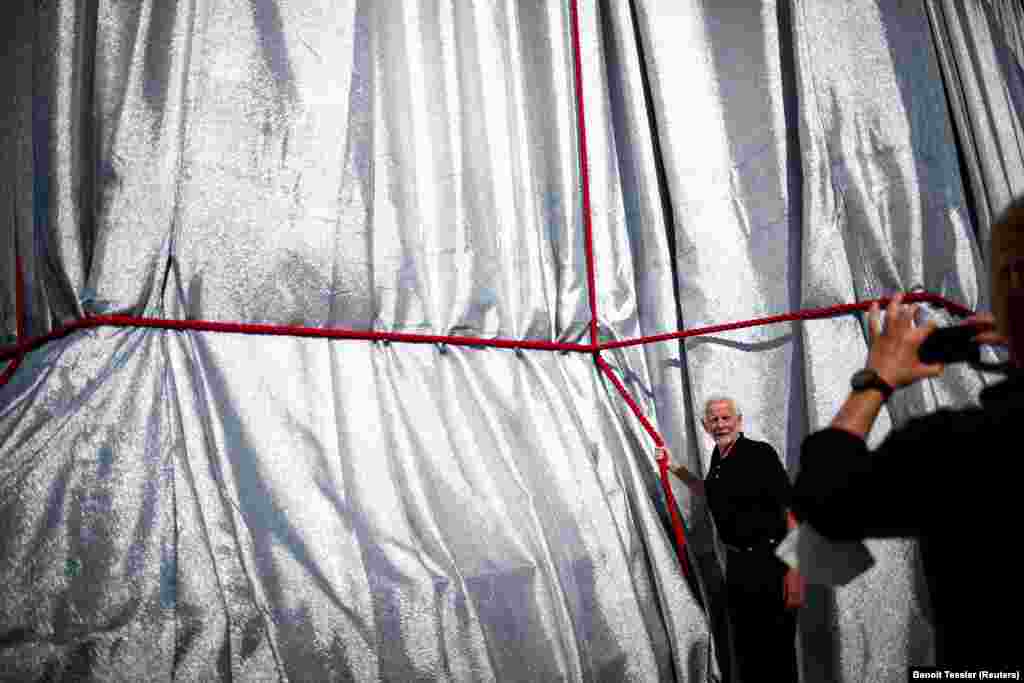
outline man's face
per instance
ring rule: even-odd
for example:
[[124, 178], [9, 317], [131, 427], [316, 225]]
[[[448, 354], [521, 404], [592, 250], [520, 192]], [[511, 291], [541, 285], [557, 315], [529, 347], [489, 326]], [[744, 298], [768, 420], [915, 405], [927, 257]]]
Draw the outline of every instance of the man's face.
[[719, 401], [709, 404], [703, 423], [705, 430], [714, 439], [720, 450], [730, 445], [738, 436], [742, 418], [736, 415], [735, 410], [731, 402], [727, 401]]
[[991, 279], [992, 311], [995, 315], [998, 331], [1009, 339], [1011, 361], [1024, 368], [1024, 273], [1024, 206], [1013, 209], [992, 227], [991, 251], [992, 275]]

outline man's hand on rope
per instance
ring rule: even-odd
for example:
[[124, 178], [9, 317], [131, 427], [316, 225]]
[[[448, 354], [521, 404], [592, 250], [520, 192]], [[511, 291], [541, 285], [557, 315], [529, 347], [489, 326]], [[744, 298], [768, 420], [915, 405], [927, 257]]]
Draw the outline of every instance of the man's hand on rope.
[[656, 448], [656, 457], [659, 461], [665, 459], [668, 463], [667, 470], [682, 480], [690, 489], [692, 493], [699, 495], [704, 495], [704, 482], [687, 468], [683, 464], [672, 463], [670, 452], [667, 447], [662, 446]]

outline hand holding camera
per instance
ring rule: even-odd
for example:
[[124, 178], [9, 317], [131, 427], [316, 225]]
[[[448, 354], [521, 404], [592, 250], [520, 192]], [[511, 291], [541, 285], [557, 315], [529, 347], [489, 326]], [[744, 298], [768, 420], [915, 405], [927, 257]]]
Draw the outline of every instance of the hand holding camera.
[[918, 306], [902, 304], [903, 295], [895, 295], [887, 307], [884, 329], [880, 319], [878, 304], [873, 305], [869, 312], [869, 328], [871, 336], [871, 348], [867, 366], [877, 371], [880, 376], [894, 388], [905, 386], [919, 379], [940, 375], [944, 365], [965, 362], [983, 370], [1001, 370], [1003, 366], [984, 364], [981, 359], [981, 345], [1006, 345], [1009, 341], [997, 331], [993, 315], [986, 313], [973, 316], [956, 325], [938, 328], [933, 321], [918, 327], [914, 323]]

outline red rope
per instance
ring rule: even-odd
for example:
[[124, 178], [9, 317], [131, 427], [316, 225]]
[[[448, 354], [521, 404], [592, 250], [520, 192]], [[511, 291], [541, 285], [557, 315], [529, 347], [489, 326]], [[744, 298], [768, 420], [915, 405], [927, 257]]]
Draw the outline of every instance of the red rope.
[[[670, 515], [678, 558], [684, 574], [689, 575], [689, 565], [686, 553], [686, 539], [685, 530], [672, 489], [669, 478], [667, 457], [658, 457], [657, 462], [659, 467], [660, 477]], [[599, 367], [609, 379], [655, 443], [656, 447], [661, 448], [665, 446], [664, 440], [643, 413], [639, 406], [609, 364], [601, 357], [600, 353], [595, 353], [595, 359]]]
[[0, 387], [4, 386], [11, 378], [20, 365], [21, 361], [21, 357], [20, 356], [13, 359], [8, 366], [0, 376]]
[[598, 365], [609, 378], [620, 394], [632, 410], [644, 428], [652, 438], [656, 446], [660, 448], [665, 446], [665, 442], [658, 432], [644, 415], [636, 402], [626, 389], [611, 367], [600, 355], [596, 355], [596, 361]]
[[588, 293], [591, 316], [590, 327], [590, 341], [593, 346], [599, 343], [596, 292], [596, 281], [593, 248], [590, 189], [583, 88], [583, 83], [578, 11], [578, 0], [571, 0], [570, 5], [572, 42], [573, 48], [577, 122], [578, 145], [582, 190], [582, 202]]
[[[379, 340], [409, 343], [437, 343], [464, 346], [592, 352], [597, 364], [613, 384], [658, 447], [664, 447], [664, 440], [646, 417], [613, 370], [601, 356], [600, 351], [682, 338], [787, 321], [823, 318], [867, 309], [872, 302], [867, 302], [800, 311], [787, 314], [600, 344], [598, 332], [597, 300], [588, 155], [587, 150], [580, 34], [577, 0], [570, 0], [571, 30], [576, 101], [577, 127], [588, 294], [591, 317], [589, 325], [589, 345], [527, 340], [484, 339], [461, 336], [434, 335], [192, 320], [171, 320], [112, 315], [87, 317], [33, 339], [26, 339], [22, 264], [15, 244], [17, 345], [0, 349], [0, 361], [13, 360], [0, 377], [0, 387], [6, 383], [17, 369], [24, 354], [76, 331], [103, 326], [156, 328], [164, 329], [337, 339]], [[678, 557], [684, 574], [689, 574], [685, 532], [669, 479], [667, 457], [659, 457], [657, 461], [674, 532]], [[913, 294], [906, 297], [906, 302], [921, 301], [937, 303], [960, 315], [970, 315], [970, 310], [932, 294]]]
[[535, 350], [548, 350], [586, 352], [594, 352], [594, 347], [590, 345], [533, 340], [492, 339], [463, 336], [433, 335], [365, 330], [356, 330], [279, 325], [193, 320], [177, 320], [112, 315], [86, 317], [39, 337], [5, 348], [0, 348], [0, 361], [20, 355], [36, 349], [51, 341], [64, 337], [76, 331], [104, 326], [121, 327], [136, 327], [191, 331], [233, 333], [239, 334], [399, 342]]
[[[689, 329], [649, 336], [609, 342], [599, 345], [599, 350], [606, 350], [712, 334], [732, 330], [790, 321], [819, 319], [868, 310], [873, 303], [877, 303], [884, 308], [890, 302], [888, 297], [849, 304], [845, 304], [813, 309], [805, 309], [785, 314]], [[972, 315], [972, 310], [938, 295], [927, 293], [911, 293], [904, 297], [904, 303], [930, 303], [942, 306], [955, 315], [966, 316]]]
[[[581, 352], [591, 352], [658, 342], [743, 328], [796, 320], [821, 319], [854, 312], [865, 311], [875, 301], [884, 306], [890, 299], [885, 298], [874, 300], [814, 309], [806, 309], [786, 314], [605, 343], [598, 346], [537, 340], [492, 339], [463, 336], [429, 335], [378, 331], [193, 320], [172, 320], [115, 315], [86, 317], [38, 337], [27, 339], [9, 347], [0, 347], [0, 362], [22, 355], [79, 330], [105, 326], [158, 328], [163, 329], [339, 339], [378, 340], [405, 343], [441, 343], [459, 346], [489, 347], [531, 350], [551, 350]], [[916, 293], [905, 296], [905, 302], [925, 302], [941, 305], [954, 314], [964, 316], [971, 315], [973, 311], [940, 296], [926, 293]], [[19, 334], [24, 334], [25, 327], [22, 285], [17, 284], [16, 304], [21, 300], [18, 326]]]

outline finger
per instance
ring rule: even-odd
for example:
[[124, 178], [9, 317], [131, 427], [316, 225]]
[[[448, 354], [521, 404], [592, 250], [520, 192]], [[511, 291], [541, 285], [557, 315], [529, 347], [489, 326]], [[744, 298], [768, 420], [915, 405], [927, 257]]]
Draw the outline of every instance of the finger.
[[902, 293], [897, 293], [891, 298], [886, 310], [887, 319], [891, 318], [894, 319], [898, 317], [898, 313], [902, 304], [903, 298]]
[[884, 316], [884, 322], [880, 321], [879, 330], [879, 336], [896, 326], [900, 317], [902, 297], [902, 294], [895, 294], [890, 299], [885, 309]]
[[983, 332], [971, 338], [978, 343], [986, 345], [1005, 346], [1009, 346], [1009, 340], [1006, 336], [994, 331], [989, 332]]
[[872, 345], [881, 333], [881, 328], [879, 304], [875, 301], [869, 308], [868, 322], [869, 332], [869, 337]]
[[887, 313], [885, 324], [886, 330], [905, 330], [911, 326], [911, 319], [909, 313], [910, 306], [906, 305], [898, 305], [891, 314]]
[[906, 340], [913, 345], [915, 349], [921, 346], [924, 342], [939, 326], [934, 321], [928, 321], [923, 326], [914, 328], [907, 333]]
[[897, 307], [896, 312], [891, 321], [887, 321], [887, 327], [893, 327], [902, 330], [912, 327], [913, 323], [913, 317], [914, 309], [912, 305], [901, 305]]
[[959, 323], [962, 326], [972, 326], [977, 328], [980, 330], [987, 330], [995, 327], [995, 317], [990, 313], [980, 313], [969, 317]]

